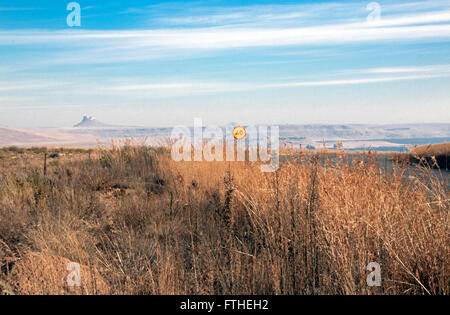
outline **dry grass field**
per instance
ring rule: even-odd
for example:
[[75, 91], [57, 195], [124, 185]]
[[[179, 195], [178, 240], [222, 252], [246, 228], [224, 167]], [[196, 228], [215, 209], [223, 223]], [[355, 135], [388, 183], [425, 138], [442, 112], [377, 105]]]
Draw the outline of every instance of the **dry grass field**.
[[[258, 163], [234, 162], [173, 162], [167, 150], [127, 145], [119, 149], [97, 149], [92, 151], [48, 149], [45, 175], [43, 169], [44, 149], [26, 149], [12, 148], [0, 150], [0, 294], [446, 294], [450, 293], [449, 272], [449, 194], [445, 184], [438, 180], [424, 181], [419, 177], [404, 177], [404, 168], [399, 165], [392, 174], [383, 174], [376, 165], [376, 155], [370, 155], [374, 162], [323, 166], [310, 158], [308, 163], [282, 163], [276, 173], [261, 173]], [[81, 264], [82, 287], [68, 287], [65, 279], [69, 273], [65, 267], [70, 261]], [[381, 265], [382, 287], [369, 287], [365, 281], [369, 271], [365, 268], [372, 261]]]

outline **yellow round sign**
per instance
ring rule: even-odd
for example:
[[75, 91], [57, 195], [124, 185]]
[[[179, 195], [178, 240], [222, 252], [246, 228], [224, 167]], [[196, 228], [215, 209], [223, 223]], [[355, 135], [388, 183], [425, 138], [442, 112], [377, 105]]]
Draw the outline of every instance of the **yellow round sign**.
[[244, 127], [238, 126], [233, 129], [233, 135], [236, 140], [240, 140], [244, 138], [246, 135], [246, 131]]

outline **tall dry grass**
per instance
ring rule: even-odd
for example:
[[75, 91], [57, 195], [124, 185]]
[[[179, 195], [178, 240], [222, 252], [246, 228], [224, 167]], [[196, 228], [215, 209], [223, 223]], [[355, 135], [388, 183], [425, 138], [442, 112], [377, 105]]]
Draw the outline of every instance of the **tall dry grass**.
[[[59, 288], [65, 275], [33, 277], [33, 269], [40, 265], [25, 266], [31, 255], [40, 255], [49, 265], [53, 264], [52, 256], [79, 263], [93, 272], [88, 277], [102, 277], [99, 282], [107, 284], [108, 290], [85, 289], [84, 293], [143, 294], [449, 294], [448, 246], [449, 200], [446, 184], [432, 178], [404, 177], [405, 169], [398, 165], [391, 174], [381, 173], [372, 156], [361, 161], [322, 164], [323, 157], [310, 156], [307, 161], [283, 162], [275, 173], [261, 173], [258, 164], [242, 162], [173, 162], [167, 150], [127, 145], [112, 150], [99, 150], [70, 159], [56, 158], [49, 162], [45, 177], [42, 172], [41, 155], [34, 156], [39, 163], [8, 167], [0, 173], [0, 260], [2, 267], [0, 291], [5, 294], [21, 293], [27, 287], [26, 293], [58, 294], [71, 292]], [[366, 267], [371, 261], [381, 264], [382, 287], [368, 287]], [[24, 276], [19, 270], [30, 270]], [[290, 161], [305, 158], [301, 155]]]

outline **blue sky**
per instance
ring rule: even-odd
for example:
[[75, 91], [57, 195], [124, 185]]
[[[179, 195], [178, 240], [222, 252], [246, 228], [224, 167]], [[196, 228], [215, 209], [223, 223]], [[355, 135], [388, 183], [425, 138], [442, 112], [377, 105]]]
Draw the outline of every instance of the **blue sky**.
[[182, 124], [192, 125], [194, 117], [202, 117], [204, 124], [223, 124], [233, 121], [251, 124], [366, 123], [450, 122], [450, 1], [433, 0], [419, 1], [377, 1], [380, 9], [379, 19], [366, 19], [377, 12], [366, 8], [371, 1], [209, 1], [114, 1], [80, 0], [81, 26], [72, 28], [67, 25], [67, 1], [53, 0], [32, 0], [10, 1], [0, 0], [0, 125], [15, 127], [55, 127], [70, 126], [79, 121], [82, 115], [92, 115], [107, 123], [125, 125], [166, 126]]

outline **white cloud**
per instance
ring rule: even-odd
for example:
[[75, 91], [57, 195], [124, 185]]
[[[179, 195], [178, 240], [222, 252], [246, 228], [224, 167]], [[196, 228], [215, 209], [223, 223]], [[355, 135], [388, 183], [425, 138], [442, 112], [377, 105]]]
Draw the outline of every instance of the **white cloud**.
[[432, 65], [430, 66], [422, 66], [416, 67], [418, 66], [408, 67], [397, 67], [381, 68], [377, 68], [362, 70], [361, 72], [377, 74], [401, 73], [425, 73], [423, 72], [430, 73], [450, 73], [450, 65]]
[[51, 89], [60, 87], [64, 85], [64, 83], [58, 82], [21, 82], [23, 81], [17, 82], [13, 82], [9, 81], [11, 82], [0, 82], [0, 91], [2, 92], [19, 91], [30, 90], [34, 90]]
[[368, 78], [349, 79], [335, 80], [316, 81], [300, 82], [294, 82], [278, 84], [269, 85], [268, 87], [305, 87], [324, 86], [347, 85], [363, 84], [378, 83], [398, 81], [414, 80], [425, 79], [430, 79], [439, 78], [450, 77], [450, 73], [445, 75], [424, 75], [404, 76], [390, 77]]
[[[107, 87], [103, 87], [104, 90], [110, 90], [113, 94], [115, 90], [121, 92], [139, 91], [151, 93], [156, 92], [164, 94], [164, 90], [171, 94], [174, 90], [178, 93], [196, 94], [201, 93], [228, 92], [259, 90], [275, 88], [315, 87], [326, 86], [349, 85], [369, 84], [378, 83], [401, 81], [420, 80], [429, 79], [446, 78], [450, 77], [450, 71], [441, 73], [437, 72], [427, 71], [427, 74], [423, 74], [396, 76], [367, 77], [350, 79], [307, 81], [273, 82], [268, 83], [224, 82], [201, 82], [177, 83], [177, 82], [161, 84], [145, 84], [123, 85], [112, 85]], [[378, 73], [388, 73], [411, 72], [409, 71], [403, 71], [398, 67], [396, 71], [393, 68], [382, 70], [381, 68], [379, 72], [370, 69], [365, 72]], [[410, 70], [413, 68], [405, 68]]]
[[155, 82], [147, 82], [137, 79], [133, 80], [129, 78], [125, 81], [119, 82], [105, 80], [102, 84], [94, 86], [88, 85], [79, 80], [32, 82], [0, 82], [0, 92], [8, 92], [9, 97], [2, 99], [10, 101], [21, 100], [24, 92], [29, 97], [37, 93], [41, 97], [48, 97], [50, 91], [52, 96], [79, 95], [99, 95], [142, 96], [160, 96], [165, 97], [169, 96], [196, 95], [225, 92], [233, 92], [302, 87], [311, 87], [366, 84], [444, 78], [450, 78], [450, 65], [429, 65], [431, 66], [378, 68], [344, 71], [339, 74], [346, 76], [351, 73], [365, 74], [372, 75], [352, 78], [313, 80], [304, 81], [294, 80], [285, 81], [257, 82], [195, 81], [184, 80], [180, 82], [175, 81]]
[[[336, 21], [328, 16], [322, 16], [323, 11], [332, 17], [339, 15], [334, 12], [348, 11], [349, 5], [332, 3], [306, 6], [261, 6], [237, 8], [233, 12], [213, 15], [185, 16], [158, 19], [178, 24], [207, 23], [221, 24], [214, 27], [159, 29], [89, 31], [80, 29], [74, 30], [47, 31], [27, 30], [11, 30], [0, 32], [0, 45], [11, 45], [56, 44], [63, 43], [79, 47], [96, 47], [127, 48], [159, 47], [169, 49], [222, 49], [238, 47], [265, 46], [276, 46], [333, 43], [345, 43], [376, 40], [409, 39], [446, 38], [450, 37], [450, 24], [441, 24], [450, 22], [450, 9], [421, 13], [385, 15], [383, 10], [380, 21], [373, 25], [366, 24], [367, 11], [356, 22], [354, 17]], [[305, 26], [301, 17], [317, 15], [311, 24]], [[277, 23], [276, 20], [293, 20], [292, 24]], [[237, 25], [227, 25], [227, 21], [239, 21]], [[350, 7], [354, 9], [354, 2]]]
[[383, 18], [376, 22], [376, 26], [400, 26], [407, 25], [426, 24], [441, 23], [450, 21], [450, 11], [443, 12], [436, 12], [424, 14], [417, 14], [405, 16], [391, 16], [387, 18]]
[[66, 43], [68, 49], [73, 46], [83, 47], [138, 50], [151, 47], [169, 49], [224, 49], [245, 47], [303, 45], [362, 42], [396, 40], [418, 40], [450, 38], [450, 25], [446, 24], [412, 26], [404, 27], [371, 27], [364, 23], [358, 24], [309, 27], [274, 29], [266, 28], [257, 29], [245, 28], [213, 28], [170, 30], [124, 31], [31, 31], [16, 31], [0, 32], [0, 45], [21, 45]]
[[[291, 6], [287, 5], [274, 5], [239, 7], [219, 13], [215, 11], [208, 15], [201, 11], [198, 15], [190, 16], [188, 11], [187, 15], [161, 19], [172, 23], [189, 24], [214, 23], [213, 27], [200, 27], [194, 28], [187, 26], [169, 29], [107, 30], [99, 31], [78, 29], [74, 30], [16, 30], [0, 31], [0, 46], [12, 46], [19, 50], [21, 45], [35, 47], [49, 51], [41, 55], [49, 64], [106, 63], [139, 61], [160, 58], [187, 58], [209, 54], [214, 50], [260, 47], [278, 47], [316, 45], [339, 45], [374, 42], [401, 41], [419, 42], [424, 41], [450, 41], [450, 9], [446, 9], [445, 2], [439, 1], [410, 3], [406, 8], [410, 10], [405, 13], [402, 4], [384, 5], [380, 22], [371, 25], [366, 23], [365, 18], [369, 12], [359, 3], [333, 3]], [[151, 6], [147, 10], [155, 8]]]

